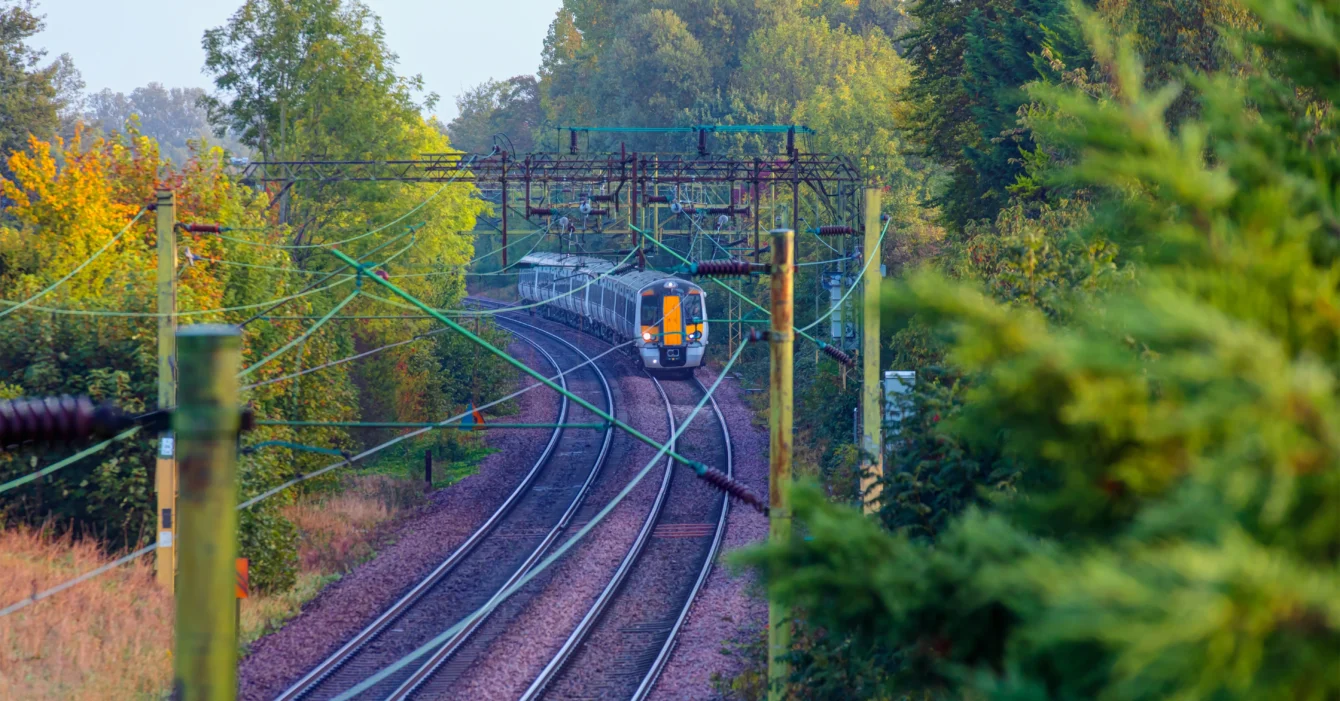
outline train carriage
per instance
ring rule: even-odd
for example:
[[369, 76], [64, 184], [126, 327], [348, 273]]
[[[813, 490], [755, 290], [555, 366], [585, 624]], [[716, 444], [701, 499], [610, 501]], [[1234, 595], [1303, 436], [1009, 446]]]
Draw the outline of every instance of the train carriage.
[[519, 263], [523, 268], [518, 281], [518, 294], [526, 303], [540, 303], [539, 310], [544, 316], [562, 321], [614, 343], [632, 342], [629, 346], [647, 370], [661, 376], [686, 376], [703, 364], [709, 339], [706, 296], [702, 288], [690, 281], [653, 271], [618, 271], [611, 262], [593, 257], [543, 253], [526, 255]]

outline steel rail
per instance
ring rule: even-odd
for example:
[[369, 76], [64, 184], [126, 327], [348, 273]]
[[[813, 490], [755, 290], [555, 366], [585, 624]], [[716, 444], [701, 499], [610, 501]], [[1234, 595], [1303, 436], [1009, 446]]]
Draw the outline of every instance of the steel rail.
[[[723, 496], [723, 503], [716, 530], [708, 553], [698, 577], [688, 595], [675, 622], [652, 665], [632, 697], [632, 701], [643, 701], [650, 694], [671, 656], [676, 645], [677, 637], [712, 569], [724, 538], [731, 501]], [[725, 471], [728, 476], [733, 477], [733, 453], [729, 429], [723, 413], [714, 396], [708, 395], [725, 439], [726, 459]], [[695, 377], [694, 382], [703, 393], [707, 392], [701, 381]]]
[[[562, 428], [555, 428], [543, 451], [528, 473], [495, 512], [440, 564], [394, 604], [333, 654], [276, 697], [276, 701], [295, 701], [304, 697], [332, 674], [336, 672], [365, 646], [375, 639], [461, 563], [513, 508], [528, 490], [551, 457], [563, 432]], [[534, 347], [555, 369], [565, 390], [568, 382], [562, 368], [554, 357], [533, 340], [518, 336], [522, 340]], [[569, 409], [569, 402], [566, 396], [561, 395], [558, 423], [565, 422]]]
[[[565, 513], [530, 555], [498, 589], [486, 604], [486, 608], [493, 605], [498, 598], [539, 563], [569, 525], [583, 504], [586, 496], [590, 491], [608, 453], [612, 441], [613, 427], [605, 431], [605, 438], [597, 459], [597, 467], [590, 472], [587, 479]], [[487, 614], [476, 618], [429, 656], [418, 669], [387, 697], [387, 701], [401, 701], [408, 698], [433, 676], [441, 667], [465, 645], [476, 630], [496, 612], [495, 607]], [[612, 393], [604, 374], [591, 360], [589, 355], [561, 337], [529, 324], [500, 316], [497, 320], [500, 325], [513, 324], [528, 328], [563, 344], [587, 361], [603, 386], [611, 415], [615, 410]], [[673, 468], [674, 459], [668, 459], [668, 470]]]
[[[521, 701], [532, 701], [540, 696], [551, 682], [556, 678], [591, 631], [600, 617], [619, 592], [636, 562], [642, 554], [659, 520], [670, 489], [673, 473], [673, 461], [667, 461], [667, 468], [654, 503], [628, 552], [606, 586], [555, 655], [521, 696]], [[652, 376], [653, 382], [666, 405], [672, 436], [675, 430], [675, 419], [671, 403], [659, 381]]]
[[[641, 557], [660, 517], [671, 486], [673, 460], [668, 460], [666, 472], [654, 503], [633, 543], [609, 582], [558, 651], [523, 694], [520, 701], [533, 701], [541, 696], [550, 683], [556, 679], [594, 628], [599, 619], [617, 597], [634, 566]], [[696, 599], [712, 570], [723, 539], [729, 514], [730, 501], [723, 493], [721, 509], [712, 540], [702, 566], [669, 633], [632, 698], [638, 701], [645, 699], [652, 689], [672, 654], [677, 637]], [[733, 478], [733, 453], [728, 425], [715, 397], [708, 395], [723, 436], [726, 456], [725, 473]], [[648, 374], [666, 405], [672, 437], [675, 431], [676, 424], [671, 402], [660, 381]], [[695, 376], [692, 383], [706, 396], [708, 391]], [[527, 324], [522, 324], [548, 335], [552, 334]], [[678, 450], [678, 438], [671, 449]], [[478, 300], [487, 304], [492, 301]]]

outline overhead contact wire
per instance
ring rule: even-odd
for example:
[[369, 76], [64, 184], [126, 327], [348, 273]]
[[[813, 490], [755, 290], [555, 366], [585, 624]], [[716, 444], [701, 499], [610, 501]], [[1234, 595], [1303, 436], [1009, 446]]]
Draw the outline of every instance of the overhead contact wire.
[[81, 271], [107, 251], [128, 232], [148, 210], [147, 207], [141, 207], [129, 223], [98, 250], [61, 278], [42, 290], [20, 302], [13, 302], [1, 300], [5, 303], [15, 305], [10, 308], [0, 312], [0, 319], [18, 310], [28, 306], [32, 302], [50, 293]]
[[486, 616], [558, 560], [602, 522], [640, 483], [667, 453], [673, 457], [670, 447], [688, 428], [719, 387], [748, 344], [747, 339], [737, 349], [703, 397], [667, 441], [649, 461], [615, 497], [570, 538], [516, 582], [491, 599], [489, 603], [469, 615], [427, 643], [337, 697], [332, 701], [348, 701], [443, 644], [465, 627], [481, 617]]

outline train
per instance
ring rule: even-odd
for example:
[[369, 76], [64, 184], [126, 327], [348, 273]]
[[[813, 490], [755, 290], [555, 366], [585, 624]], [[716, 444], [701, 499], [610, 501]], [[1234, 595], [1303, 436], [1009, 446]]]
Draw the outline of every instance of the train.
[[518, 294], [522, 302], [538, 305], [530, 310], [575, 327], [615, 344], [629, 343], [630, 351], [651, 375], [668, 379], [687, 379], [704, 363], [709, 342], [706, 294], [700, 286], [690, 281], [660, 272], [616, 268], [615, 264], [599, 258], [552, 253], [531, 253], [519, 261]]

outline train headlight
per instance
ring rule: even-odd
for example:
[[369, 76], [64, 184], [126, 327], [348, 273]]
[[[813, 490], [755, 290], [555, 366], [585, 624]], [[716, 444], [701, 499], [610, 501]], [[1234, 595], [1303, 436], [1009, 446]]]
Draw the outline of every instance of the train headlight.
[[653, 335], [649, 332], [643, 332], [642, 339], [646, 342], [651, 342], [653, 339]]

